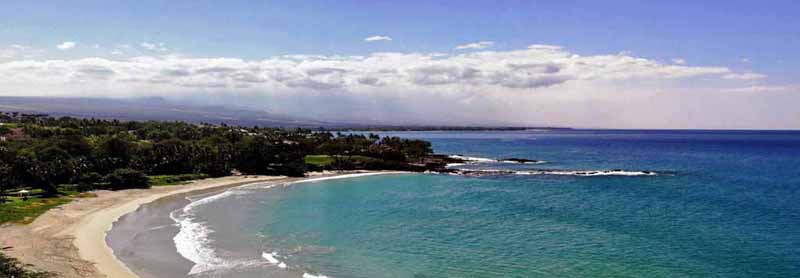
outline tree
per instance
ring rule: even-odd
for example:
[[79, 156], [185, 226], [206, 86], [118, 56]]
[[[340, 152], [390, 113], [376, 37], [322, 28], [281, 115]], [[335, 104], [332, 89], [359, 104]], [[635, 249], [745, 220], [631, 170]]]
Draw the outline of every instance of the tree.
[[95, 184], [102, 182], [103, 178], [101, 175], [95, 172], [88, 172], [90, 173], [83, 174], [79, 176], [77, 181], [78, 183], [78, 191], [83, 192], [93, 190], [95, 189]]
[[97, 160], [96, 164], [100, 173], [108, 173], [116, 169], [128, 167], [130, 161], [134, 154], [134, 147], [124, 136], [115, 135], [104, 139], [97, 148], [95, 154]]
[[356, 167], [354, 163], [351, 158], [342, 156], [334, 156], [333, 159], [332, 163], [330, 165], [331, 168], [338, 170], [354, 170]]
[[91, 155], [92, 147], [88, 143], [84, 137], [80, 135], [68, 135], [59, 137], [55, 142], [55, 146], [64, 151], [71, 157], [81, 156], [85, 157]]
[[7, 127], [4, 125], [0, 125], [0, 136], [8, 134], [11, 132], [11, 129]]
[[306, 170], [304, 159], [305, 156], [300, 145], [281, 142], [270, 142], [266, 137], [248, 137], [237, 145], [237, 155], [235, 161], [235, 168], [246, 174], [277, 175], [302, 176]]
[[112, 190], [117, 190], [135, 188], [148, 188], [150, 187], [148, 179], [144, 172], [126, 168], [118, 169], [114, 171], [109, 175], [106, 178]]
[[147, 157], [139, 156], [148, 161], [147, 169], [151, 174], [168, 175], [192, 173], [194, 169], [192, 161], [196, 154], [195, 146], [189, 142], [176, 139], [170, 139], [154, 144], [151, 153], [148, 154], [152, 157]]
[[62, 170], [61, 166], [53, 162], [41, 161], [31, 154], [20, 154], [15, 160], [13, 165], [15, 178], [22, 184], [26, 184], [43, 190], [46, 195], [50, 196], [54, 196], [58, 194], [57, 188], [54, 182], [55, 179]]
[[237, 145], [237, 150], [238, 152], [235, 164], [236, 169], [246, 174], [266, 174], [269, 172], [268, 167], [270, 163], [274, 161], [274, 155], [271, 150], [272, 146], [265, 138], [259, 137], [247, 138]]
[[218, 177], [230, 175], [233, 169], [233, 165], [232, 161], [234, 157], [233, 149], [231, 145], [226, 143], [211, 144], [209, 143], [201, 143], [201, 144], [193, 157], [192, 165], [195, 165], [195, 172], [204, 173], [212, 177]]
[[95, 119], [55, 118], [39, 114], [0, 113], [0, 118], [5, 124], [0, 126], [0, 134], [10, 132], [20, 135], [0, 142], [0, 192], [25, 187], [41, 188], [49, 195], [58, 194], [58, 185], [77, 183], [79, 190], [90, 190], [100, 183], [100, 177], [111, 183], [115, 189], [147, 187], [146, 175], [159, 175], [204, 174], [214, 177], [231, 175], [234, 169], [246, 174], [302, 176], [310, 169], [304, 159], [308, 154], [333, 156], [333, 163], [315, 165], [314, 171], [324, 168], [343, 169], [402, 169], [425, 170], [408, 163], [422, 162], [433, 151], [429, 142], [368, 134], [314, 132], [309, 130], [200, 124], [156, 121], [134, 122]]
[[279, 169], [278, 173], [282, 175], [293, 177], [303, 177], [307, 171], [307, 167], [304, 160], [295, 160], [284, 164], [282, 168]]

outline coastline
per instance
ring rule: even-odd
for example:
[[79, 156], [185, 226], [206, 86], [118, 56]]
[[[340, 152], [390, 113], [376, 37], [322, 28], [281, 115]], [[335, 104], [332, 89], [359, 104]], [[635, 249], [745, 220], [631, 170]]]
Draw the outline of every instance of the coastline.
[[15, 247], [5, 253], [18, 259], [24, 263], [32, 264], [38, 269], [55, 272], [64, 277], [139, 277], [117, 258], [105, 240], [106, 234], [117, 220], [124, 215], [137, 210], [140, 206], [169, 196], [206, 190], [220, 190], [248, 184], [261, 182], [284, 183], [288, 186], [296, 183], [374, 175], [404, 173], [395, 171], [350, 171], [346, 172], [331, 172], [311, 173], [308, 177], [299, 178], [264, 176], [237, 176], [200, 180], [184, 185], [117, 191], [98, 191], [98, 198], [77, 199], [70, 203], [47, 212], [28, 225], [9, 225], [0, 227], [0, 234], [4, 234], [1, 244]]

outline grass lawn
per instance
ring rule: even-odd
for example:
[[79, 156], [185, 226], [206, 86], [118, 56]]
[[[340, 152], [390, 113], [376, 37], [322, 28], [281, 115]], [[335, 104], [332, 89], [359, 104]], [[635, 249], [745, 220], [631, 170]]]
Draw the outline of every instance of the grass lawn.
[[210, 177], [206, 174], [201, 174], [192, 174], [170, 175], [162, 175], [148, 176], [149, 182], [151, 186], [164, 186], [175, 185], [186, 184], [193, 180], [204, 179]]
[[323, 167], [331, 164], [334, 160], [333, 156], [327, 155], [306, 155], [304, 159], [306, 164], [309, 164], [318, 166]]
[[[55, 207], [68, 203], [74, 198], [89, 198], [96, 197], [96, 193], [86, 192], [81, 193], [75, 190], [74, 185], [62, 185], [60, 189], [63, 196], [48, 198], [38, 197], [42, 193], [40, 189], [34, 189], [30, 190], [31, 197], [23, 201], [22, 198], [14, 196], [6, 196], [6, 202], [0, 204], [0, 224], [9, 223], [29, 224], [38, 216]], [[172, 175], [148, 176], [149, 181], [152, 186], [165, 186], [183, 184], [187, 183], [192, 180], [203, 179], [209, 176], [205, 174], [185, 174], [181, 175]]]
[[[306, 164], [316, 165], [317, 166], [324, 167], [329, 165], [334, 162], [334, 156], [326, 155], [307, 155], [304, 159]], [[350, 156], [336, 156], [340, 158], [345, 158], [355, 163], [362, 163], [377, 159], [369, 157], [358, 155], [354, 155]]]
[[57, 206], [70, 202], [71, 198], [67, 196], [62, 197], [45, 198], [35, 197], [31, 197], [27, 200], [23, 201], [20, 197], [7, 197], [7, 202], [0, 205], [0, 224], [7, 223], [15, 223], [26, 224], [31, 223], [34, 219], [48, 210]]

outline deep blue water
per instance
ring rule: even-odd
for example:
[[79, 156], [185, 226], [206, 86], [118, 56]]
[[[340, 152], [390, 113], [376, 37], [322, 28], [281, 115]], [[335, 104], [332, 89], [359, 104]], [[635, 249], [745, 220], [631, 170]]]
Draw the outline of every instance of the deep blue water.
[[[620, 176], [512, 175], [474, 177], [422, 174], [375, 176], [300, 184], [286, 188], [254, 189], [218, 200], [201, 209], [210, 228], [218, 232], [210, 235], [220, 256], [256, 256], [262, 252], [278, 252], [276, 257], [288, 265], [287, 275], [299, 277], [302, 273], [323, 274], [330, 277], [800, 277], [800, 132], [738, 131], [664, 131], [567, 130], [556, 131], [474, 132], [415, 132], [381, 133], [430, 140], [436, 152], [491, 158], [525, 158], [548, 161], [541, 165], [484, 164], [470, 167], [525, 169], [656, 171], [657, 176]], [[225, 276], [257, 277], [260, 270], [232, 272]]]

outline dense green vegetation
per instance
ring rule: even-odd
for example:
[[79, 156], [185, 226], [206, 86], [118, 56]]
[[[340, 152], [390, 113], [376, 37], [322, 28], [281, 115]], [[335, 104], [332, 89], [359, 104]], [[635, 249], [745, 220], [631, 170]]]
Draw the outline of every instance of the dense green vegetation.
[[2, 253], [0, 253], [0, 277], [21, 278], [43, 278], [56, 277], [55, 273], [44, 272], [32, 270], [26, 265], [24, 265], [14, 258], [8, 257]]
[[14, 113], [0, 113], [0, 203], [1, 207], [7, 196], [22, 189], [35, 190], [43, 197], [58, 197], [69, 191], [81, 192], [96, 189], [146, 188], [152, 185], [176, 184], [198, 178], [228, 176], [235, 173], [248, 174], [301, 176], [310, 170], [389, 169], [425, 171], [424, 161], [432, 152], [430, 142], [387, 137], [381, 138], [376, 135], [336, 134], [299, 129], [294, 130], [175, 122], [128, 122], [113, 120], [62, 118]]

